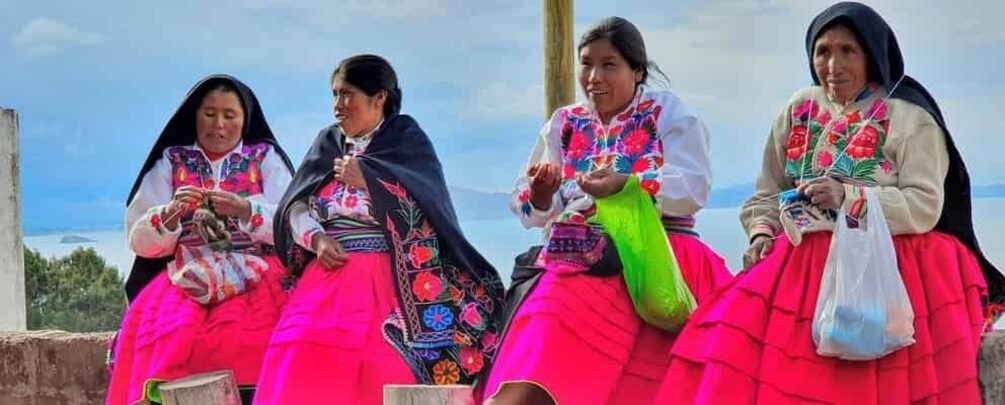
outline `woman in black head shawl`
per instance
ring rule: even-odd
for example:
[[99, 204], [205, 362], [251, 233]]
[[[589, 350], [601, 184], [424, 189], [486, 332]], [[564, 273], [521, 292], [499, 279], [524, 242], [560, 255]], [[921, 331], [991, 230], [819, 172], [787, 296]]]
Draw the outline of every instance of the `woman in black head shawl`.
[[196, 84], [166, 125], [142, 167], [127, 200], [126, 226], [130, 246], [137, 256], [125, 286], [130, 303], [113, 347], [114, 359], [107, 403], [122, 404], [158, 399], [157, 383], [191, 374], [226, 369], [233, 371], [238, 384], [243, 387], [255, 385], [264, 350], [286, 298], [281, 283], [287, 272], [273, 252], [272, 215], [293, 174], [292, 165], [273, 134], [252, 90], [234, 77], [214, 74]]
[[357, 55], [340, 62], [331, 77], [336, 123], [320, 131], [280, 204], [275, 229], [277, 248], [284, 262], [301, 276], [268, 348], [255, 403], [302, 403], [306, 397], [313, 403], [382, 404], [384, 384], [470, 384], [478, 378], [495, 352], [503, 292], [501, 282], [494, 268], [470, 245], [460, 230], [438, 158], [428, 137], [411, 116], [400, 114], [401, 92], [394, 70], [385, 59], [374, 55]]
[[[1004, 298], [1002, 274], [983, 257], [972, 228], [969, 177], [935, 101], [920, 83], [904, 73], [903, 56], [892, 30], [875, 10], [856, 2], [842, 2], [827, 9], [813, 20], [805, 40], [814, 85], [797, 92], [780, 114], [770, 134], [755, 195], [742, 207], [741, 219], [752, 243], [744, 258], [746, 269], [734, 286], [696, 312], [674, 347], [671, 366], [660, 391], [661, 402], [702, 404], [721, 403], [929, 403], [980, 404], [977, 374], [977, 355], [983, 329], [993, 321]], [[821, 285], [828, 257], [837, 252], [856, 256], [867, 252], [831, 249], [831, 234], [838, 220], [853, 228], [869, 229], [867, 205], [877, 202], [891, 234], [899, 272], [913, 311], [913, 319], [881, 308], [834, 307], [835, 328], [825, 326], [827, 317], [816, 314], [818, 296], [827, 298]], [[910, 337], [895, 345], [888, 339], [898, 318]], [[851, 286], [846, 294], [864, 294], [871, 286]], [[880, 336], [875, 343], [864, 339], [869, 336]], [[834, 351], [833, 341], [846, 344]]]

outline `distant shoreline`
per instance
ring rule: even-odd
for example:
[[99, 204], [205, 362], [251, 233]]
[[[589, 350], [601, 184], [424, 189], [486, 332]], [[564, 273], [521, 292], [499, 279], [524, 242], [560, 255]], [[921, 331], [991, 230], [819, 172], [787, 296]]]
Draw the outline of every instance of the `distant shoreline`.
[[[500, 192], [487, 192], [454, 187], [451, 191], [452, 200], [458, 217], [462, 222], [499, 220], [512, 218], [509, 208], [509, 194]], [[33, 226], [29, 220], [25, 218], [23, 236], [30, 237], [75, 233], [110, 231], [123, 231], [123, 226], [118, 218], [98, 218], [89, 224], [79, 227]], [[705, 209], [737, 209], [754, 192], [754, 183], [746, 183], [712, 190]], [[974, 199], [1005, 198], [1005, 183], [972, 187], [972, 195]]]

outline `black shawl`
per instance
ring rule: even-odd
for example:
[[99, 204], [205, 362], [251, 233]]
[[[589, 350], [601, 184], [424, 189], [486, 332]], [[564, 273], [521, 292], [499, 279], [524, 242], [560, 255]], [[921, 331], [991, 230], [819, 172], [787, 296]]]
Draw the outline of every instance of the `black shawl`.
[[[813, 20], [806, 35], [806, 48], [809, 59], [811, 74], [815, 84], [821, 84], [813, 68], [813, 50], [816, 39], [827, 29], [837, 24], [843, 24], [853, 31], [869, 58], [869, 71], [876, 76], [870, 79], [880, 82], [888, 91], [893, 90], [891, 97], [904, 100], [919, 106], [933, 116], [945, 135], [950, 164], [944, 186], [945, 200], [940, 218], [935, 229], [955, 236], [977, 256], [988, 285], [989, 302], [993, 304], [1005, 304], [1005, 277], [985, 256], [979, 247], [972, 223], [971, 190], [968, 172], [960, 154], [954, 143], [937, 103], [925, 87], [913, 78], [904, 74], [904, 61], [896, 38], [891, 28], [878, 13], [866, 5], [854, 2], [841, 2], [826, 9]], [[892, 89], [898, 80], [902, 80], [897, 89]]]
[[[206, 93], [220, 82], [227, 83], [236, 88], [244, 110], [244, 121], [242, 138], [245, 143], [258, 142], [265, 142], [271, 145], [275, 153], [279, 154], [289, 170], [293, 171], [292, 163], [277, 141], [265, 118], [256, 96], [248, 86], [232, 76], [218, 74], [205, 77], [192, 88], [168, 122], [157, 139], [135, 180], [126, 202], [127, 206], [131, 203], [145, 176], [162, 156], [164, 149], [175, 146], [186, 146], [196, 144], [196, 134], [195, 121], [197, 111]], [[147, 283], [165, 268], [171, 257], [152, 259], [137, 256], [125, 285], [128, 300], [132, 301]]]
[[[498, 332], [503, 298], [503, 288], [497, 272], [470, 244], [461, 231], [433, 145], [414, 119], [406, 115], [393, 115], [386, 118], [366, 149], [358, 158], [371, 198], [375, 218], [380, 222], [390, 250], [399, 314], [390, 316], [384, 327], [384, 334], [411, 367], [418, 381], [425, 384], [470, 383], [480, 375], [481, 367], [471, 367], [469, 360], [476, 360], [474, 364], [488, 364], [496, 350], [495, 336]], [[334, 157], [344, 156], [345, 136], [335, 124], [321, 131], [300, 166], [280, 204], [274, 226], [276, 245], [282, 262], [298, 273], [313, 255], [295, 244], [289, 224], [290, 208], [295, 201], [303, 201], [332, 178]], [[412, 291], [418, 277], [437, 280], [443, 285], [442, 293], [433, 299], [419, 297]], [[459, 370], [456, 381], [448, 370]]]

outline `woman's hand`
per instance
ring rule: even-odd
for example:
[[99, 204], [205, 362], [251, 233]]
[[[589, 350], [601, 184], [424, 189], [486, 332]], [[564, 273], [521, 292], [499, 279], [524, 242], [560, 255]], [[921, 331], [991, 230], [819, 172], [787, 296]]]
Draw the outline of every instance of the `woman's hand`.
[[312, 238], [312, 246], [317, 255], [317, 259], [326, 270], [334, 270], [343, 266], [348, 260], [348, 255], [340, 243], [322, 232], [317, 232]]
[[839, 209], [844, 202], [845, 196], [844, 186], [840, 183], [830, 177], [819, 177], [806, 182], [802, 184], [798, 187], [798, 191], [809, 198], [814, 205], [822, 209]]
[[221, 190], [205, 191], [205, 196], [208, 198], [209, 206], [217, 215], [231, 216], [236, 217], [245, 223], [250, 222], [251, 212], [251, 203], [243, 197], [231, 192]]
[[773, 238], [768, 235], [761, 234], [754, 237], [743, 257], [743, 266], [744, 270], [748, 269], [768, 255], [773, 247]]
[[334, 159], [334, 176], [336, 180], [341, 181], [352, 187], [360, 189], [368, 189], [357, 158], [353, 157], [343, 157]]
[[532, 165], [528, 170], [527, 175], [529, 183], [530, 193], [530, 201], [534, 208], [541, 211], [546, 211], [550, 209], [552, 205], [554, 195], [558, 190], [561, 184], [561, 177], [558, 166], [546, 163]]
[[614, 194], [622, 190], [629, 176], [624, 174], [618, 173], [609, 168], [604, 168], [587, 173], [578, 175], [576, 180], [580, 188], [585, 192], [596, 198], [603, 198]]
[[176, 189], [171, 201], [167, 205], [165, 209], [163, 226], [168, 230], [172, 232], [176, 230], [182, 217], [186, 212], [193, 211], [202, 201], [205, 195], [205, 191], [201, 188], [190, 186], [184, 186]]

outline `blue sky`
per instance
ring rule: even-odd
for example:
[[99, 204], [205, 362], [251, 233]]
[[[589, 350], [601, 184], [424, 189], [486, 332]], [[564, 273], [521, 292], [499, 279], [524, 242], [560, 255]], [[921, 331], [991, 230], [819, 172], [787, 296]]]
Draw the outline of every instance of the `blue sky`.
[[[255, 90], [278, 137], [297, 162], [319, 129], [332, 122], [328, 76], [336, 61], [357, 52], [375, 52], [388, 58], [398, 71], [404, 93], [404, 111], [415, 116], [433, 139], [452, 184], [482, 190], [508, 190], [543, 122], [542, 1], [382, 0], [301, 1], [253, 0], [207, 2], [178, 0], [153, 6], [131, 1], [0, 1], [0, 105], [20, 113], [25, 227], [115, 227], [121, 222], [125, 196], [156, 135], [192, 84], [205, 74], [221, 72], [239, 76]], [[712, 134], [712, 157], [716, 188], [751, 182], [757, 174], [762, 149], [770, 124], [790, 94], [810, 81], [802, 43], [808, 21], [831, 2], [775, 0], [769, 1], [575, 1], [576, 36], [599, 18], [616, 14], [634, 21], [643, 31], [651, 57], [672, 77], [672, 88], [704, 119]], [[1005, 171], [993, 170], [1005, 145], [1005, 88], [996, 73], [1005, 54], [1005, 29], [997, 20], [1005, 11], [1005, 3], [997, 1], [952, 1], [875, 1], [871, 3], [894, 27], [905, 53], [908, 72], [926, 84], [940, 102], [977, 184], [1005, 183]]]

